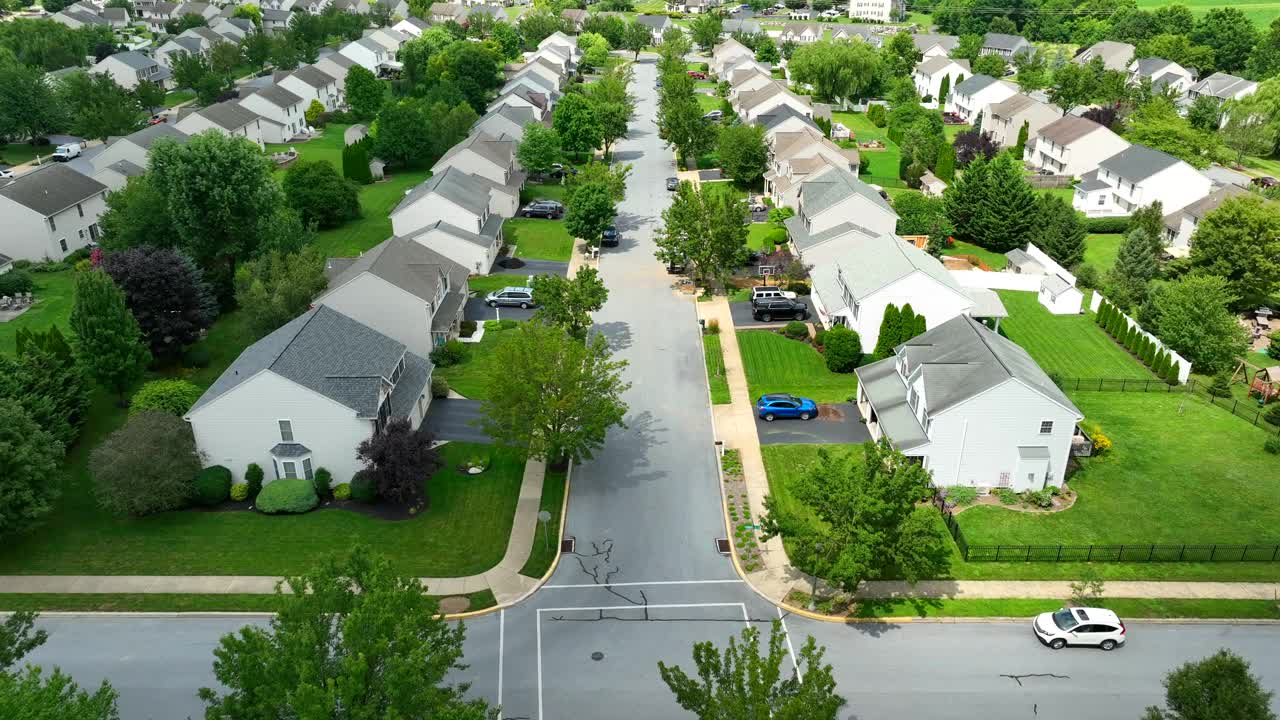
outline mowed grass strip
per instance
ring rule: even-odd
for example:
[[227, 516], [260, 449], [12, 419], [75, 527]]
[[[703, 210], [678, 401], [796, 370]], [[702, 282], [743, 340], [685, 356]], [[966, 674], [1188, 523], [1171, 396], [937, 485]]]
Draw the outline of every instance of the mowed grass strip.
[[[15, 593], [0, 595], [0, 611], [25, 611], [138, 612], [277, 612], [280, 608], [280, 597], [274, 594], [182, 594], [178, 593], [120, 594], [99, 593], [89, 594], [70, 594]], [[466, 595], [471, 602], [470, 611], [494, 607], [497, 603], [490, 589]]]
[[458, 364], [447, 367], [437, 366], [434, 371], [435, 375], [447, 381], [450, 389], [471, 400], [482, 400], [487, 398], [488, 373], [489, 363], [496, 348], [503, 343], [508, 342], [518, 334], [516, 329], [503, 330], [494, 328], [485, 330], [484, 335], [478, 343], [463, 343], [463, 360]]
[[327, 257], [354, 257], [392, 236], [392, 225], [389, 215], [404, 197], [405, 192], [432, 176], [431, 172], [424, 170], [410, 171], [400, 171], [390, 175], [386, 181], [362, 186], [359, 195], [362, 216], [339, 227], [317, 233], [313, 245]]
[[544, 529], [541, 522], [536, 529], [531, 554], [519, 574], [539, 579], [548, 571], [557, 553], [560, 540], [560, 523], [567, 480], [567, 471], [554, 471], [549, 469], [544, 478], [540, 502], [540, 511], [547, 511], [551, 516]]
[[1152, 375], [1140, 362], [1112, 340], [1096, 323], [1092, 312], [1078, 315], [1053, 315], [1040, 304], [1035, 293], [999, 290], [998, 294], [1010, 316], [1001, 320], [1001, 329], [1009, 338], [1023, 347], [1045, 372], [1065, 378], [1151, 379]]
[[703, 344], [707, 374], [709, 379], [711, 400], [712, 404], [727, 404], [731, 403], [730, 389], [727, 383], [727, 378], [722, 349], [721, 340], [718, 335], [703, 335]]
[[1072, 399], [1088, 420], [1099, 425], [1115, 446], [1107, 455], [1083, 460], [1083, 469], [1069, 478], [1069, 486], [1079, 494], [1075, 505], [1066, 511], [1044, 514], [1024, 513], [990, 505], [966, 509], [957, 517], [970, 544], [1026, 544], [1030, 545], [1280, 543], [1280, 506], [1273, 501], [1280, 493], [1280, 477], [1274, 458], [1261, 450], [1268, 433], [1191, 395], [1180, 393], [1072, 393]]
[[535, 218], [514, 218], [506, 221], [503, 226], [503, 234], [507, 243], [515, 246], [515, 255], [521, 258], [568, 262], [572, 255], [574, 241], [565, 228], [563, 221]]
[[752, 402], [765, 393], [789, 393], [810, 398], [817, 402], [844, 402], [855, 393], [857, 380], [853, 373], [837, 374], [827, 369], [823, 356], [807, 342], [789, 339], [780, 334], [765, 330], [743, 330], [736, 333]]

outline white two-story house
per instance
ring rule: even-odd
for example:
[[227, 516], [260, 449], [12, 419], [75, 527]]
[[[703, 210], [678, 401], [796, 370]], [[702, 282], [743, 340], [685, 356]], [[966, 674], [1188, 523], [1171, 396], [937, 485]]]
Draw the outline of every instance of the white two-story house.
[[518, 168], [515, 153], [516, 142], [508, 139], [494, 139], [478, 133], [473, 133], [446, 152], [432, 167], [432, 172], [437, 174], [451, 168], [484, 181], [491, 189], [490, 204], [493, 211], [505, 217], [514, 217], [519, 207], [519, 194], [526, 178], [526, 174]]
[[1161, 58], [1150, 57], [1133, 60], [1129, 66], [1129, 82], [1136, 85], [1145, 80], [1150, 82], [1153, 89], [1159, 93], [1169, 88], [1181, 96], [1186, 94], [1195, 82], [1195, 76], [1192, 71], [1187, 69], [1175, 62]]
[[37, 262], [47, 260], [62, 260], [69, 254], [99, 239], [98, 219], [106, 209], [105, 198], [108, 188], [101, 183], [62, 164], [51, 163], [9, 180], [0, 180], [0, 225], [4, 230], [0, 235], [0, 253], [14, 260], [25, 259]]
[[520, 108], [509, 106], [503, 106], [482, 116], [471, 129], [472, 133], [479, 134], [498, 139], [509, 139], [518, 142], [523, 138], [524, 128], [538, 120], [537, 112], [530, 108]]
[[264, 144], [263, 128], [264, 122], [261, 116], [241, 106], [239, 101], [229, 100], [180, 115], [175, 128], [189, 135], [193, 135], [211, 130], [233, 137], [242, 137], [263, 148]]
[[169, 69], [162, 66], [154, 59], [134, 50], [110, 55], [90, 68], [88, 72], [109, 75], [117, 85], [129, 90], [135, 90], [142, 81], [149, 81], [167, 89], [173, 89], [172, 75]]
[[408, 419], [414, 429], [420, 425], [430, 401], [429, 386], [433, 368], [429, 359], [407, 350], [405, 345], [325, 305], [320, 304], [248, 347], [186, 413], [198, 448], [208, 463], [225, 466], [240, 483], [250, 462], [264, 468], [266, 483], [282, 478], [311, 478], [321, 466], [330, 471], [335, 483], [347, 483], [362, 466], [356, 457], [356, 448], [395, 419]]
[[1212, 188], [1211, 180], [1185, 162], [1165, 153], [1140, 145], [1134, 144], [1099, 163], [1098, 169], [1084, 175], [1075, 188], [1073, 207], [1091, 217], [1114, 215], [1126, 215], [1155, 201], [1160, 201], [1165, 214], [1177, 211], [1208, 195]]
[[1063, 484], [1077, 424], [1084, 416], [1023, 349], [970, 317], [959, 316], [931, 329], [896, 348], [892, 357], [858, 368], [857, 403], [873, 440], [885, 438], [908, 457], [916, 458], [931, 472], [935, 487], [962, 486], [1034, 491]]
[[1012, 148], [1016, 145], [1024, 124], [1028, 130], [1028, 143], [1035, 138], [1042, 128], [1060, 118], [1063, 114], [1057, 107], [1034, 99], [1022, 93], [1017, 93], [1002, 101], [988, 105], [988, 114], [984, 120], [983, 131], [989, 132], [996, 143], [1002, 148]]
[[913, 80], [917, 93], [923, 98], [932, 98], [939, 104], [945, 104], [946, 98], [939, 97], [944, 78], [949, 78], [948, 87], [954, 88], [972, 74], [968, 60], [954, 60], [944, 55], [939, 55], [923, 60], [917, 64], [913, 72]]
[[1047, 171], [1052, 174], [1074, 177], [1080, 177], [1097, 169], [1099, 163], [1127, 148], [1129, 143], [1106, 127], [1088, 119], [1068, 114], [1042, 127], [1024, 148], [1024, 160], [1035, 170]]
[[948, 111], [955, 113], [967, 123], [974, 123], [981, 114], [991, 105], [1007, 99], [1018, 93], [1017, 89], [1011, 84], [987, 75], [976, 75], [967, 78], [953, 87], [945, 106]]
[[148, 168], [150, 151], [156, 142], [165, 138], [184, 145], [190, 137], [170, 124], [158, 124], [150, 126], [126, 136], [111, 139], [105, 149], [92, 158], [93, 177], [113, 191], [123, 188], [129, 178], [140, 176]]
[[422, 244], [464, 267], [471, 274], [488, 274], [503, 244], [502, 227], [505, 217], [493, 210], [494, 198], [493, 184], [485, 178], [468, 174], [456, 168], [449, 167], [420, 184], [408, 193], [390, 215], [394, 234]]
[[296, 137], [305, 133], [307, 128], [304, 113], [306, 104], [301, 97], [278, 85], [268, 85], [257, 90], [239, 100], [241, 107], [260, 116], [263, 140], [268, 143], [287, 143]]
[[301, 98], [304, 112], [313, 100], [318, 101], [323, 105], [326, 111], [335, 111], [343, 105], [342, 96], [338, 89], [337, 81], [331, 76], [312, 65], [304, 65], [277, 80], [276, 84]]

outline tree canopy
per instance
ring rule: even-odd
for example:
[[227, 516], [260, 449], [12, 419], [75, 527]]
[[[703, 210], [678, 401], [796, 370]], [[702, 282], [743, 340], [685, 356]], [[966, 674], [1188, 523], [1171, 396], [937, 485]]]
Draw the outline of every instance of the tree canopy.
[[1263, 688], [1260, 679], [1250, 671], [1250, 664], [1234, 652], [1223, 648], [1213, 655], [1200, 661], [1189, 662], [1169, 672], [1163, 682], [1166, 690], [1165, 708], [1148, 707], [1143, 720], [1276, 720], [1277, 715], [1271, 708], [1271, 700], [1274, 693]]
[[534, 319], [561, 327], [574, 338], [585, 340], [592, 323], [591, 313], [599, 310], [607, 300], [609, 292], [595, 268], [582, 266], [572, 279], [550, 274], [535, 276], [531, 287], [539, 305]]
[[879, 59], [874, 49], [867, 44], [857, 42], [819, 41], [801, 46], [795, 51], [788, 65], [789, 73], [795, 81], [812, 85], [818, 97], [827, 100], [860, 98], [879, 71]]
[[1219, 207], [1206, 215], [1198, 225], [1191, 239], [1190, 266], [1194, 274], [1217, 276], [1226, 280], [1235, 299], [1231, 306], [1235, 310], [1255, 307], [1266, 302], [1280, 287], [1280, 214], [1273, 203], [1251, 194], [1226, 199]]
[[705, 192], [686, 181], [680, 183], [672, 203], [662, 214], [664, 224], [655, 238], [658, 259], [669, 264], [691, 264], [695, 276], [726, 285], [733, 271], [745, 262], [747, 229], [742, 220], [747, 216], [746, 203], [726, 192]]

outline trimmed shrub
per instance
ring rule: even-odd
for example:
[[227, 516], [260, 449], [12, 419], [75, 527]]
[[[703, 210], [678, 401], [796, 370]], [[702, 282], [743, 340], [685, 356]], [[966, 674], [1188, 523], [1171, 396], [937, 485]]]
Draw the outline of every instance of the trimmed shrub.
[[887, 122], [886, 112], [884, 106], [879, 104], [874, 104], [867, 108], [866, 114], [867, 120], [873, 124], [876, 128], [883, 128]]
[[202, 469], [196, 476], [194, 483], [194, 498], [197, 503], [207, 506], [215, 506], [229, 499], [232, 480], [232, 475], [230, 470], [224, 466], [216, 465]]
[[1052, 507], [1052, 502], [1053, 494], [1048, 488], [1036, 491], [1024, 491], [1021, 496], [1022, 501], [1027, 504], [1036, 507], [1047, 509]]
[[352, 479], [350, 486], [351, 497], [358, 502], [365, 503], [373, 503], [376, 499], [376, 487], [374, 479], [371, 473], [367, 470], [359, 470]]
[[1076, 276], [1078, 286], [1089, 289], [1095, 289], [1101, 286], [1101, 274], [1097, 268], [1092, 265], [1084, 264], [1076, 268], [1074, 272]]
[[146, 383], [131, 397], [130, 414], [151, 410], [162, 412], [181, 417], [190, 409], [203, 393], [201, 388], [186, 380], [154, 380]]
[[1129, 224], [1129, 216], [1120, 216], [1118, 217], [1107, 217], [1085, 218], [1085, 226], [1088, 233], [1093, 234], [1119, 234], [1127, 231]]
[[786, 337], [798, 340], [808, 337], [807, 325], [803, 322], [799, 321], [792, 321], [787, 323], [784, 328], [783, 333]]
[[264, 487], [257, 499], [255, 509], [266, 514], [290, 514], [303, 513], [315, 508], [319, 501], [313, 483], [303, 478], [278, 479]]
[[34, 281], [32, 276], [28, 271], [16, 269], [0, 275], [0, 296], [6, 295], [11, 296], [17, 293], [33, 292], [34, 288]]
[[500, 329], [500, 322], [497, 320], [485, 320], [483, 326], [486, 331], [494, 331]]
[[317, 469], [313, 475], [313, 483], [316, 494], [321, 500], [331, 496], [332, 476], [330, 472], [325, 468], [322, 467]]
[[477, 329], [477, 322], [473, 320], [463, 320], [460, 324], [460, 336], [463, 337], [469, 338], [473, 336]]
[[824, 338], [824, 358], [827, 368], [833, 372], [842, 373], [852, 372], [858, 365], [862, 358], [861, 343], [858, 333], [852, 329], [842, 326], [837, 326], [828, 331]]
[[335, 500], [346, 500], [351, 498], [351, 487], [349, 483], [341, 483], [333, 487], [333, 496]]
[[1280, 425], [1280, 402], [1271, 404], [1264, 416], [1266, 421], [1274, 425]]
[[1214, 376], [1207, 389], [1208, 394], [1214, 397], [1223, 398], [1231, 396], [1230, 381], [1230, 377], [1224, 372]]
[[796, 293], [799, 296], [809, 296], [811, 293], [811, 288], [807, 283], [796, 281], [788, 283], [785, 287], [785, 290]]
[[236, 483], [231, 486], [230, 495], [231, 500], [238, 502], [244, 501], [248, 499], [249, 491], [249, 486], [245, 483]]
[[977, 488], [966, 486], [954, 486], [946, 489], [946, 499], [951, 501], [959, 505], [969, 505], [976, 501], [977, 497]]
[[430, 391], [432, 398], [439, 399], [448, 397], [449, 391], [449, 385], [446, 379], [437, 375], [433, 375], [430, 386]]
[[435, 365], [439, 367], [450, 367], [459, 364], [465, 357], [466, 352], [462, 343], [456, 340], [450, 340], [433, 350], [430, 354], [430, 358]]
[[513, 329], [517, 327], [519, 323], [515, 320], [511, 319], [504, 319], [499, 321], [499, 325], [500, 329], [505, 330]]
[[1280, 455], [1280, 437], [1270, 437], [1264, 443], [1264, 449], [1267, 453]]
[[255, 463], [250, 463], [246, 469], [245, 476], [249, 499], [256, 499], [262, 488], [264, 473], [263, 469]]
[[721, 327], [718, 318], [712, 318], [707, 321], [705, 325], [704, 334], [711, 335], [719, 335], [721, 331]]
[[829, 331], [823, 329], [815, 330], [813, 341], [816, 346], [824, 346]]
[[344, 148], [342, 154], [342, 173], [344, 177], [361, 184], [369, 184], [374, 181], [369, 166], [369, 149], [371, 145], [372, 138], [366, 138]]
[[1171, 354], [1169, 357], [1169, 365], [1164, 377], [1165, 381], [1170, 385], [1177, 385], [1180, 381], [1179, 375], [1180, 373], [1180, 365], [1173, 359]]

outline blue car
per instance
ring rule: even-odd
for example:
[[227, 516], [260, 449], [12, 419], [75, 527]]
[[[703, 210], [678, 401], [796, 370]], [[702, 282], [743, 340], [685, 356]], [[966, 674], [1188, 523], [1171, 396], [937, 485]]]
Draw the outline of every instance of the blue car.
[[756, 406], [758, 416], [768, 422], [772, 422], [775, 418], [798, 418], [802, 420], [809, 420], [818, 415], [817, 405], [813, 400], [788, 394], [768, 394], [760, 397]]

